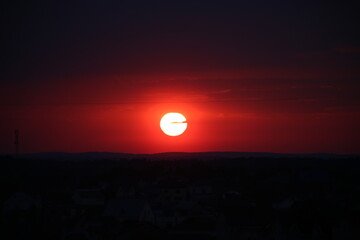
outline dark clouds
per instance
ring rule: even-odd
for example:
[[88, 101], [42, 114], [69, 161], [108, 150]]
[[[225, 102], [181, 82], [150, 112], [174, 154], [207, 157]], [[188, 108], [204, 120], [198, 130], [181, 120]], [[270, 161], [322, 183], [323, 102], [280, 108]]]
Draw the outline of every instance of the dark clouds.
[[8, 3], [3, 10], [3, 18], [5, 42], [4, 49], [5, 67], [3, 72], [17, 80], [27, 78], [45, 78], [50, 79], [78, 75], [166, 72], [170, 73], [187, 71], [206, 70], [210, 68], [227, 69], [260, 66], [302, 64], [300, 60], [291, 58], [295, 54], [325, 50], [336, 47], [353, 46], [357, 38], [353, 23], [357, 18], [352, 8], [344, 3], [334, 6], [317, 2], [260, 1], [190, 2], [161, 2], [91, 1], [56, 1], [41, 3]]

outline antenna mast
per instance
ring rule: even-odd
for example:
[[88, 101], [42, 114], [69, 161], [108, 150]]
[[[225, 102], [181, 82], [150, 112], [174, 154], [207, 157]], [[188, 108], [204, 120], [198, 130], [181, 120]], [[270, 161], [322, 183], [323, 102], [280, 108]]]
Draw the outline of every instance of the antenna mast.
[[16, 156], [19, 152], [19, 130], [17, 129], [16, 128], [14, 132], [15, 138], [14, 144], [15, 146], [15, 150]]

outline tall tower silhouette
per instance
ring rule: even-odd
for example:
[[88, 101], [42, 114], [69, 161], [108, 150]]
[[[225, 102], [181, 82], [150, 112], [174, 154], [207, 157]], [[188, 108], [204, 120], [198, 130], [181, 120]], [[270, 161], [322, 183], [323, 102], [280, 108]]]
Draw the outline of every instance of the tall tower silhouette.
[[19, 130], [17, 129], [16, 128], [14, 132], [15, 138], [14, 144], [15, 146], [15, 153], [18, 154], [19, 152]]

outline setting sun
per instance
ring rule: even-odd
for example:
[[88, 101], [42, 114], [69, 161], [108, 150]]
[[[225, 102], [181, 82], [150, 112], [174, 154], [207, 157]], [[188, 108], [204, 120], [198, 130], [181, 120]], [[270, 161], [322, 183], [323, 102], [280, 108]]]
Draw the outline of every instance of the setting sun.
[[162, 118], [160, 122], [160, 127], [164, 133], [170, 136], [176, 136], [180, 135], [186, 130], [187, 126], [186, 118], [181, 114], [179, 113], [166, 113]]

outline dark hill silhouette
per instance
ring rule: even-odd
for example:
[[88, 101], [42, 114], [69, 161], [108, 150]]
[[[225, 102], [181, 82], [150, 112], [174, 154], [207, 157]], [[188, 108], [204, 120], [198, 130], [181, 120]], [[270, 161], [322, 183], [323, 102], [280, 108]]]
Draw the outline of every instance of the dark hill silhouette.
[[[42, 152], [44, 153], [39, 153], [21, 154], [17, 155], [17, 158], [26, 159], [39, 159], [74, 160], [93, 160], [106, 159], [110, 160], [117, 159], [141, 159], [145, 158], [152, 159], [171, 159], [175, 160], [180, 159], [198, 159], [202, 160], [221, 159], [250, 158], [319, 158], [323, 159], [332, 158], [347, 158], [358, 157], [359, 155], [340, 154], [322, 153], [297, 154], [289, 153], [281, 153], [259, 152], [169, 152], [150, 154], [137, 154], [125, 153], [103, 152], [85, 152], [77, 153], [55, 152]], [[10, 155], [14, 157], [16, 155]]]

